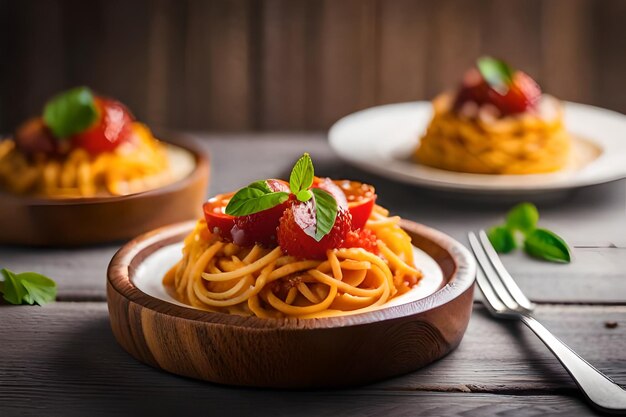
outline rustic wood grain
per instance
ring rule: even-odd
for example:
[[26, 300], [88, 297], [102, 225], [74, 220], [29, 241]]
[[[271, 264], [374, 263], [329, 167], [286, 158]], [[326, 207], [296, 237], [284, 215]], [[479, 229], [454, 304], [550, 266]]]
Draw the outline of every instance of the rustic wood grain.
[[[186, 414], [206, 403], [212, 413], [229, 415], [254, 414], [291, 415], [297, 413], [307, 415], [478, 415], [483, 416], [527, 413], [541, 415], [588, 415], [592, 413], [579, 398], [569, 377], [547, 350], [524, 326], [505, 321], [493, 321], [481, 307], [474, 312], [464, 339], [458, 349], [442, 360], [420, 371], [357, 390], [294, 392], [235, 389], [177, 377], [157, 371], [134, 360], [117, 345], [110, 330], [106, 306], [102, 303], [55, 303], [42, 308], [0, 306], [0, 315], [5, 324], [0, 329], [4, 360], [0, 361], [0, 376], [3, 386], [0, 392], [0, 414], [4, 416], [23, 415], [96, 415], [116, 413], [123, 415], [152, 414], [157, 415]], [[626, 371], [623, 364], [626, 347], [625, 307], [548, 306], [539, 308], [537, 317], [551, 330], [593, 364], [622, 384], [626, 384]], [[608, 330], [603, 323], [608, 320], [617, 320], [618, 328]]]
[[388, 103], [427, 99], [428, 82], [424, 68], [429, 66], [429, 53], [434, 46], [429, 35], [432, 31], [434, 3], [427, 1], [403, 0], [379, 3], [379, 24], [377, 97], [377, 103]]
[[122, 347], [138, 360], [176, 374], [229, 385], [282, 388], [343, 387], [379, 380], [418, 369], [449, 353], [461, 340], [471, 314], [475, 264], [468, 250], [442, 233], [405, 220], [401, 225], [417, 246], [434, 259], [441, 268], [446, 286], [442, 290], [424, 299], [394, 307], [361, 314], [308, 320], [289, 318], [272, 320], [200, 311], [171, 304], [147, 295], [133, 285], [135, 271], [139, 270], [145, 259], [161, 248], [181, 240], [193, 230], [195, 222], [189, 222], [154, 231], [128, 243], [116, 254], [108, 268], [107, 300], [113, 333]]
[[185, 83], [187, 126], [191, 128], [202, 128], [209, 124], [216, 130], [247, 129], [252, 126], [251, 104], [253, 99], [253, 91], [250, 77], [251, 73], [250, 52], [252, 37], [250, 32], [251, 2], [247, 0], [217, 0], [208, 2], [203, 0], [192, 0], [188, 3], [187, 20], [188, 28], [185, 53]]
[[626, 112], [624, 95], [626, 60], [619, 52], [624, 39], [626, 10], [621, 0], [557, 0], [447, 0], [436, 2], [421, 0], [349, 0], [345, 1], [267, 0], [162, 0], [152, 1], [2, 0], [2, 45], [0, 55], [5, 63], [0, 70], [0, 131], [8, 132], [25, 118], [39, 111], [47, 97], [64, 88], [83, 83], [126, 102], [141, 119], [163, 126], [192, 129], [235, 130], [307, 130], [328, 128], [332, 122], [351, 112], [375, 104], [427, 98], [456, 85], [463, 72], [481, 53], [501, 56], [537, 78], [546, 91], [565, 98]]

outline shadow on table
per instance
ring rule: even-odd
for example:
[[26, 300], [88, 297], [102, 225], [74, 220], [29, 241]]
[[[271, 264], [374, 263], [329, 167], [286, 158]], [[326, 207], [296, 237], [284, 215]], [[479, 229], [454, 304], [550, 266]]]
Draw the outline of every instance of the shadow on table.
[[229, 387], [177, 376], [154, 369], [135, 360], [118, 346], [110, 330], [108, 318], [90, 320], [89, 324], [79, 327], [65, 338], [62, 348], [47, 366], [55, 374], [56, 384], [38, 403], [52, 414], [68, 416], [73, 415], [121, 414], [128, 415], [170, 416], [202, 413], [202, 415], [302, 415], [371, 414], [374, 409], [383, 414], [403, 401], [403, 396], [377, 395], [355, 390], [287, 391]]

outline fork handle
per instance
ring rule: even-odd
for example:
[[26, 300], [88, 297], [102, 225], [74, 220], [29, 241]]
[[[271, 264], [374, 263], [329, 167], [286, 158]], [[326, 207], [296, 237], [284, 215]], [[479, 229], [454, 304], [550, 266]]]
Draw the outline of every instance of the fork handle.
[[574, 380], [580, 389], [591, 403], [603, 411], [617, 413], [622, 412], [626, 412], [626, 391], [603, 374], [582, 358], [564, 343], [556, 337], [539, 322], [531, 316], [523, 314], [522, 321], [535, 333], [557, 358]]

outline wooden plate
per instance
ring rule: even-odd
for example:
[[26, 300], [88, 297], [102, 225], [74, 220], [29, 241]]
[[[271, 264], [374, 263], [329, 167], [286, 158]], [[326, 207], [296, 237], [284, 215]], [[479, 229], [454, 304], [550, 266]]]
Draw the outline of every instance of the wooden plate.
[[472, 309], [475, 262], [465, 247], [445, 234], [416, 223], [403, 221], [402, 226], [411, 236], [415, 245], [437, 262], [443, 274], [445, 285], [434, 293], [419, 300], [366, 313], [319, 319], [265, 319], [208, 312], [178, 305], [150, 296], [137, 288], [133, 281], [147, 258], [159, 250], [180, 242], [193, 228], [194, 222], [175, 225], [150, 232], [128, 243], [118, 251], [108, 267], [107, 298], [112, 331], [120, 345], [137, 359], [149, 365], [180, 375], [231, 385], [284, 388], [335, 387], [363, 384], [416, 370], [444, 356], [458, 345], [466, 329]]
[[194, 160], [195, 166], [191, 172], [179, 180], [168, 185], [144, 192], [118, 197], [73, 198], [49, 199], [24, 196], [17, 196], [0, 192], [0, 244], [43, 246], [72, 246], [110, 242], [129, 239], [154, 228], [198, 217], [200, 213], [200, 208], [206, 194], [209, 175], [209, 159], [193, 145], [191, 140], [179, 137], [171, 141], [166, 141], [169, 147], [177, 152], [190, 154]]

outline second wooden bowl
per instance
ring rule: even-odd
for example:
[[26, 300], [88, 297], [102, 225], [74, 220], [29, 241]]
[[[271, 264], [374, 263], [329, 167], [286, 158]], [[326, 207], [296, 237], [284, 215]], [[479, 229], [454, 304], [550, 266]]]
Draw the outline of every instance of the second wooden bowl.
[[476, 268], [473, 258], [465, 247], [445, 234], [412, 222], [404, 221], [401, 226], [411, 235], [414, 245], [436, 261], [443, 274], [445, 286], [432, 294], [419, 300], [366, 313], [319, 319], [265, 319], [207, 312], [174, 304], [148, 295], [135, 286], [133, 280], [146, 259], [160, 249], [180, 242], [192, 229], [194, 222], [167, 227], [146, 234], [128, 243], [113, 257], [108, 270], [107, 297], [112, 330], [119, 344], [137, 359], [151, 366], [181, 375], [229, 385], [284, 388], [340, 387], [367, 383], [416, 370], [444, 356], [459, 344], [468, 324], [473, 304], [473, 286]]
[[39, 246], [73, 246], [111, 242], [129, 239], [154, 228], [194, 218], [200, 215], [199, 211], [206, 194], [209, 175], [209, 162], [207, 157], [193, 145], [192, 140], [177, 136], [168, 137], [167, 145], [192, 157], [195, 165], [191, 173], [173, 183], [151, 190], [126, 196], [50, 199], [25, 196], [16, 196], [0, 192], [0, 244]]

